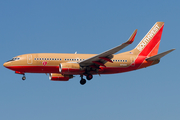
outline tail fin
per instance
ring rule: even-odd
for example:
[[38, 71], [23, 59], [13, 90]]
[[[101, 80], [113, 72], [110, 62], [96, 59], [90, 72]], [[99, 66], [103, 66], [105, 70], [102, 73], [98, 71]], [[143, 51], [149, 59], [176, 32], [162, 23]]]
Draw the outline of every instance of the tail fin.
[[160, 42], [163, 29], [164, 25], [164, 22], [156, 22], [155, 24], [145, 36], [137, 46], [133, 49], [134, 53], [144, 56], [146, 56], [150, 57], [156, 55], [158, 52]]

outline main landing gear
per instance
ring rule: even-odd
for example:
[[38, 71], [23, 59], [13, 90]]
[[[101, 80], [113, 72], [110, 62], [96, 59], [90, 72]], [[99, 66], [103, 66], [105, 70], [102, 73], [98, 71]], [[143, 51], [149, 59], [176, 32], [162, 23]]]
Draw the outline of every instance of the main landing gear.
[[86, 80], [82, 78], [80, 81], [80, 84], [83, 85], [86, 83]]
[[93, 77], [93, 75], [91, 74], [87, 74], [86, 78], [87, 80], [91, 80]]
[[[81, 78], [80, 83], [82, 85], [83, 85], [87, 82], [86, 81], [83, 77], [83, 75], [80, 75]], [[87, 74], [86, 77], [87, 80], [91, 80], [93, 77], [93, 75], [91, 74]]]

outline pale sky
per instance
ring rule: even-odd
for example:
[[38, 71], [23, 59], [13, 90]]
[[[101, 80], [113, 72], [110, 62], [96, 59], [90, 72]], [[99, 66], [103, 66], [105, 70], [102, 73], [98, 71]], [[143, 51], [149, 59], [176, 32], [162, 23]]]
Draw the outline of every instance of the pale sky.
[[[3, 120], [83, 120], [172, 120], [180, 120], [180, 87], [179, 66], [180, 68], [179, 58], [179, 46], [180, 42], [179, 38], [180, 16], [180, 1], [171, 1], [157, 0], [145, 1], [141, 0], [137, 2], [133, 0], [125, 1], [113, 0], [109, 1], [105, 0], [93, 0], [89, 1], [79, 0], [53, 0], [49, 1], [39, 0], [33, 0], [27, 1], [19, 0], [17, 1], [11, 0], [0, 1], [0, 38], [1, 42], [0, 47], [1, 58], [0, 61], [1, 65], [0, 96], [0, 119]], [[126, 41], [135, 29], [139, 29], [138, 30], [134, 43], [118, 53], [127, 51], [132, 49], [136, 46], [149, 30], [157, 21], [163, 21], [165, 24], [159, 49], [159, 53], [176, 47], [176, 50], [164, 57], [158, 65], [153, 66], [139, 70], [120, 74], [102, 75], [101, 76], [95, 75], [92, 80], [87, 82], [84, 86], [80, 85], [80, 77], [78, 76], [66, 82], [54, 82], [49, 80], [49, 76], [45, 74], [26, 74], [26, 81], [21, 81], [22, 75], [15, 74], [14, 72], [3, 67], [3, 63], [11, 59], [15, 56], [28, 53], [76, 53], [87, 53], [96, 54], [101, 53], [116, 46], [121, 44]]]

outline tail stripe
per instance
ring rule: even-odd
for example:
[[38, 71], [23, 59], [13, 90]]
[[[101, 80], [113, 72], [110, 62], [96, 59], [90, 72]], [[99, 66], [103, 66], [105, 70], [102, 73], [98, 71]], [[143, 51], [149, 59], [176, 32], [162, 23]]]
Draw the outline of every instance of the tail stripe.
[[162, 33], [164, 25], [160, 28], [160, 29], [156, 34], [144, 48], [139, 55], [143, 56], [147, 56], [151, 51], [159, 42], [161, 38]]

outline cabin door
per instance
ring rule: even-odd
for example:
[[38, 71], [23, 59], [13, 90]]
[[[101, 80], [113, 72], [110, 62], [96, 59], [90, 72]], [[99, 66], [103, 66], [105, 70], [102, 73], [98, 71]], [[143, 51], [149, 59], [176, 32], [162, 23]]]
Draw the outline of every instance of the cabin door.
[[133, 57], [131, 57], [131, 66], [134, 67], [135, 65], [135, 58]]
[[32, 64], [33, 62], [32, 57], [33, 56], [29, 54], [28, 56], [27, 54], [27, 64]]

